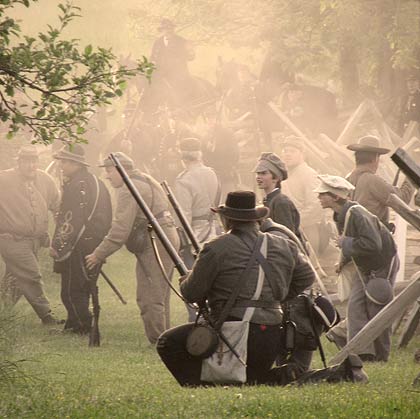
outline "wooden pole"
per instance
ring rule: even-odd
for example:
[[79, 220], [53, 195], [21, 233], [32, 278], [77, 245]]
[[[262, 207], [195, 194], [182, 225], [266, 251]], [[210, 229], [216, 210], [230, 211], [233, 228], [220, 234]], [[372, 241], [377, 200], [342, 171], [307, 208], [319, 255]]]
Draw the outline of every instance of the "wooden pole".
[[411, 311], [402, 331], [400, 337], [398, 341], [398, 348], [406, 347], [413, 336], [417, 328], [420, 321], [420, 298], [415, 303]]
[[418, 136], [420, 133], [418, 129], [419, 124], [415, 121], [410, 121], [403, 135], [403, 143], [407, 142], [408, 141], [414, 136]]
[[327, 158], [328, 154], [323, 152], [316, 147], [306, 136], [287, 116], [287, 115], [282, 112], [278, 108], [273, 102], [269, 102], [269, 106], [276, 115], [293, 131], [296, 135], [304, 140], [305, 146], [320, 158], [323, 159]]
[[385, 205], [390, 207], [415, 228], [420, 231], [420, 211], [416, 209], [411, 208], [395, 194], [390, 194], [390, 195]]
[[367, 102], [366, 100], [361, 103], [353, 114], [349, 119], [346, 124], [343, 130], [339, 136], [336, 142], [339, 145], [345, 145], [352, 130], [357, 126], [364, 115], [367, 109]]
[[399, 214], [396, 214], [395, 221], [395, 225], [396, 227], [394, 237], [398, 250], [398, 254], [400, 261], [400, 267], [396, 279], [397, 282], [403, 281], [405, 277], [405, 267], [406, 253], [407, 231], [407, 221], [402, 218]]
[[387, 305], [356, 334], [347, 344], [347, 345], [330, 360], [329, 364], [332, 365], [338, 364], [344, 361], [351, 353], [360, 353], [386, 329], [391, 326], [393, 322], [397, 319], [399, 315], [408, 305], [413, 303], [416, 299], [420, 297], [420, 270], [412, 276], [410, 284], [395, 298]]

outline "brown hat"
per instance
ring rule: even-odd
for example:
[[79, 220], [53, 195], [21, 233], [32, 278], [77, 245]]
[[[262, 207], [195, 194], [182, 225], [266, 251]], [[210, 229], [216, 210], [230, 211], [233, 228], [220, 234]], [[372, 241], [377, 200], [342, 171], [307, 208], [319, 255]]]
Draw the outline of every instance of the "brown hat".
[[286, 137], [280, 145], [282, 148], [289, 147], [293, 147], [297, 149], [302, 152], [305, 151], [305, 143], [303, 138], [296, 136], [293, 135]]
[[216, 208], [211, 208], [212, 211], [220, 214], [229, 219], [240, 221], [257, 221], [267, 217], [269, 213], [269, 208], [262, 206], [256, 206], [256, 196], [254, 192], [250, 191], [236, 191], [232, 192], [229, 192], [226, 199], [225, 205], [221, 205]]
[[270, 152], [263, 152], [260, 156], [258, 162], [256, 166], [252, 171], [256, 173], [261, 172], [268, 170], [274, 173], [276, 177], [277, 177], [282, 181], [287, 179], [288, 177], [286, 166], [282, 160], [274, 153]]
[[23, 159], [24, 158], [28, 158], [35, 159], [39, 158], [39, 152], [36, 146], [32, 145], [25, 145], [27, 146], [22, 146], [19, 150], [17, 156], [17, 160]]
[[162, 31], [166, 29], [172, 29], [176, 27], [176, 26], [173, 21], [167, 18], [163, 18], [160, 23], [160, 25], [158, 29], [158, 31]]
[[190, 137], [191, 138], [185, 138], [181, 140], [179, 144], [179, 148], [181, 152], [186, 151], [188, 152], [193, 151], [201, 151], [201, 142], [199, 139]]
[[356, 144], [351, 144], [347, 146], [347, 149], [357, 152], [358, 151], [362, 151], [374, 153], [379, 154], [386, 154], [391, 150], [386, 148], [380, 147], [380, 142], [378, 138], [374, 136], [368, 135], [370, 136], [365, 136], [360, 138]]
[[53, 158], [57, 160], [69, 160], [80, 164], [84, 166], [90, 166], [86, 161], [84, 148], [79, 144], [67, 144], [63, 148], [53, 155]]

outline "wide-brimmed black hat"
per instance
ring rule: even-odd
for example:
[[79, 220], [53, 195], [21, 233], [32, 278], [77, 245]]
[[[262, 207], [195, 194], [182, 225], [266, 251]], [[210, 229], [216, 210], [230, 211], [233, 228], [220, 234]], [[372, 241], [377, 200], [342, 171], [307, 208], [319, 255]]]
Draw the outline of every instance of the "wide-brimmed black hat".
[[269, 209], [263, 206], [256, 206], [256, 196], [254, 192], [250, 191], [236, 191], [228, 193], [225, 204], [215, 208], [211, 208], [212, 211], [220, 214], [229, 219], [240, 221], [257, 221], [267, 217], [269, 213]]
[[357, 151], [361, 151], [370, 152], [378, 154], [386, 154], [391, 150], [386, 148], [380, 147], [380, 142], [378, 138], [374, 136], [370, 135], [366, 136], [360, 138], [357, 143], [348, 145], [347, 149], [357, 152]]
[[84, 166], [90, 166], [86, 161], [84, 148], [79, 144], [66, 145], [56, 153], [53, 156], [54, 159], [59, 160], [67, 160], [72, 161]]

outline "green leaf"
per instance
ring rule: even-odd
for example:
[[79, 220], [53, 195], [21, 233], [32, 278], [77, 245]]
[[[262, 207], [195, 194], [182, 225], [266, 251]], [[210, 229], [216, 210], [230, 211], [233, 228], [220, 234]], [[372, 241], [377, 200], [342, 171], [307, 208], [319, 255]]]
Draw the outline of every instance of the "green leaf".
[[11, 85], [7, 85], [5, 89], [6, 94], [11, 97], [15, 96], [14, 95], [14, 89]]
[[92, 52], [92, 44], [91, 46], [90, 44], [86, 46], [84, 52], [85, 56], [90, 56]]

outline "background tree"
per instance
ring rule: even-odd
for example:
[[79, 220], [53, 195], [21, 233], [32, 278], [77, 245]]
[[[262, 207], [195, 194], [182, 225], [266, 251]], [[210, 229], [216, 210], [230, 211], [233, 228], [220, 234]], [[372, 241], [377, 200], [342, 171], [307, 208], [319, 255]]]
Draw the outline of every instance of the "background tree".
[[303, 73], [322, 83], [331, 80], [339, 84], [344, 103], [351, 107], [367, 95], [383, 99], [395, 97], [400, 89], [405, 70], [420, 68], [420, 2], [416, 0], [301, 0], [297, 1], [281, 0], [248, 1], [232, 0], [228, 2], [221, 0], [176, 0], [168, 1], [156, 0], [151, 8], [142, 7], [141, 2], [131, 13], [134, 30], [142, 27], [145, 20], [157, 22], [162, 13], [176, 21], [183, 35], [206, 44], [245, 46], [265, 49], [281, 70], [286, 73]]
[[60, 24], [56, 29], [49, 25], [47, 31], [32, 37], [23, 34], [17, 21], [7, 16], [8, 10], [18, 5], [30, 6], [35, 0], [0, 0], [0, 118], [6, 125], [9, 139], [22, 128], [28, 128], [33, 134], [33, 142], [48, 143], [58, 139], [72, 142], [83, 141], [84, 127], [90, 116], [98, 106], [108, 104], [112, 98], [122, 95], [127, 78], [140, 74], [150, 78], [154, 66], [144, 57], [138, 61], [135, 68], [128, 68], [117, 65], [116, 58], [109, 48], [93, 48], [90, 44], [81, 49], [78, 39], [65, 40], [62, 36], [64, 30], [73, 19], [79, 16], [80, 9], [68, 2], [59, 5], [60, 13], [59, 18]]

